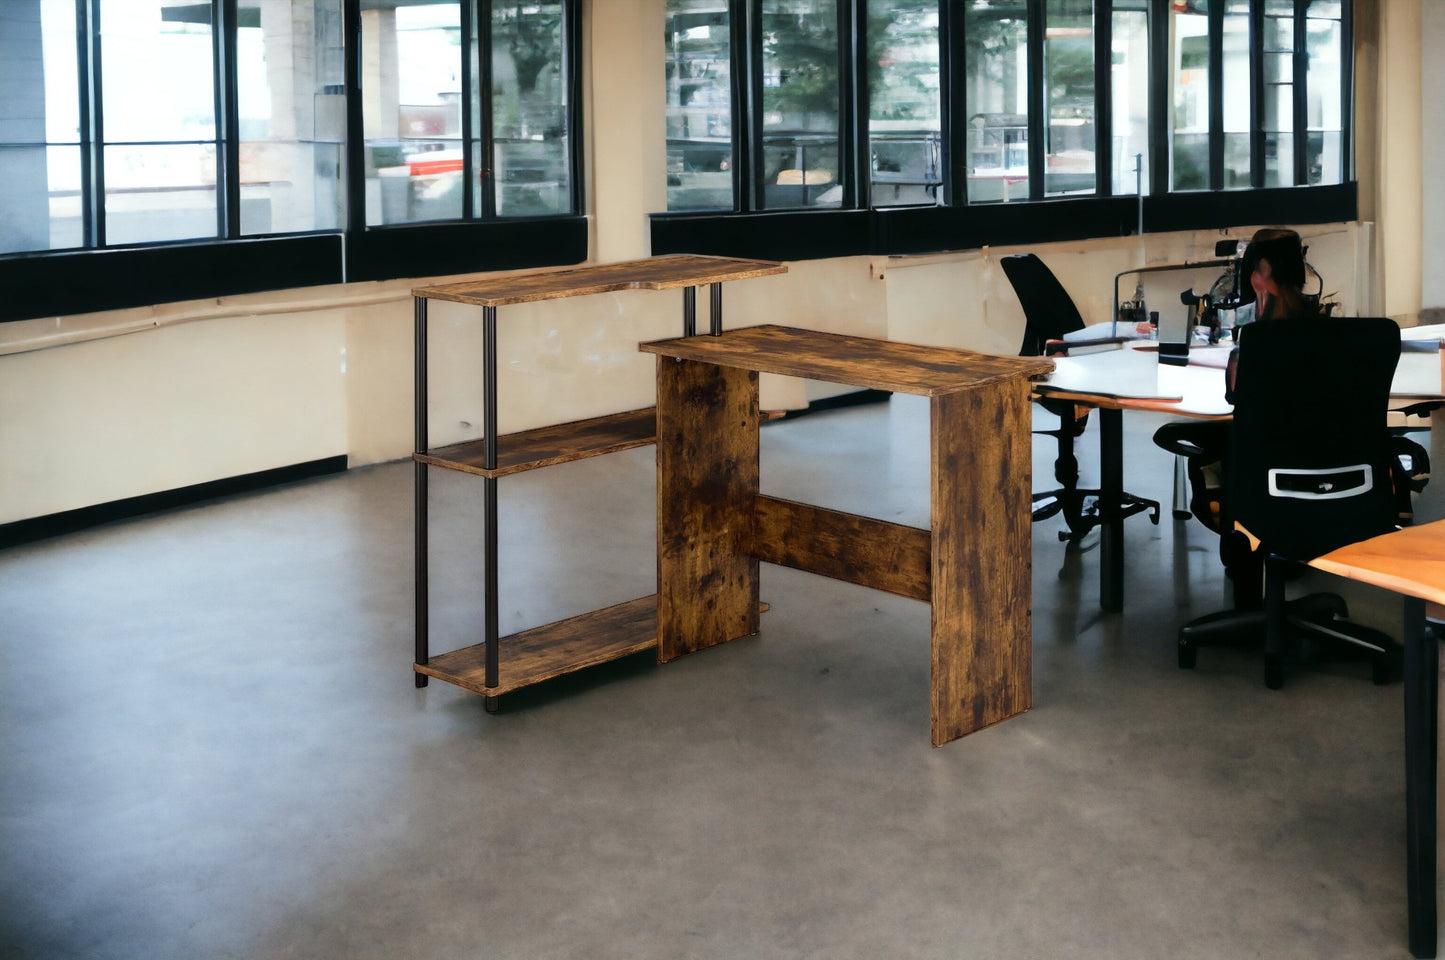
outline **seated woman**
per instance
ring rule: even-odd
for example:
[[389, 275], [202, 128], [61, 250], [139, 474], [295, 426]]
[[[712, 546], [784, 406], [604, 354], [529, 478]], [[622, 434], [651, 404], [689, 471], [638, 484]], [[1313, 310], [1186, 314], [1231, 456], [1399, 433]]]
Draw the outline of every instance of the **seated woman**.
[[[1303, 244], [1295, 230], [1267, 228], [1255, 232], [1241, 259], [1240, 276], [1248, 277], [1250, 290], [1240, 290], [1245, 305], [1236, 314], [1236, 327], [1246, 321], [1250, 306], [1254, 321], [1266, 321], [1273, 318], [1313, 316], [1320, 312], [1317, 301], [1303, 294], [1306, 272]], [[1228, 446], [1229, 422], [1196, 420], [1167, 423], [1154, 433], [1154, 443], [1185, 458], [1191, 492], [1190, 511], [1211, 529], [1221, 533], [1220, 552], [1227, 571], [1233, 576], [1236, 565], [1244, 560], [1222, 528], [1222, 464]], [[1226, 371], [1226, 399], [1232, 399], [1237, 351], [1232, 351]], [[1250, 602], [1252, 597], [1240, 598], [1238, 592], [1243, 582], [1235, 576], [1237, 598]]]

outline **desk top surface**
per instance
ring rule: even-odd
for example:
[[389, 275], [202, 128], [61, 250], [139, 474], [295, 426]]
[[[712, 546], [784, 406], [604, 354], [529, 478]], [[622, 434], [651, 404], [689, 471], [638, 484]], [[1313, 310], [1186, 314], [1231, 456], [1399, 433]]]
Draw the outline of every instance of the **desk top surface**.
[[1348, 578], [1445, 605], [1445, 519], [1406, 528], [1342, 547], [1310, 561], [1310, 566]]
[[916, 395], [937, 396], [996, 382], [1040, 375], [1054, 368], [1051, 360], [1040, 357], [1012, 357], [812, 331], [773, 325], [734, 329], [717, 336], [678, 338], [640, 344], [642, 351], [675, 358]]
[[778, 262], [681, 254], [610, 263], [514, 274], [478, 280], [416, 287], [412, 291], [413, 296], [485, 306], [497, 306], [633, 289], [661, 290], [786, 273], [788, 267]]
[[[1225, 376], [1223, 371], [1230, 349], [1228, 345], [1192, 348], [1186, 366], [1160, 365], [1154, 343], [1132, 342], [1122, 348], [1079, 356], [1057, 357], [1055, 372], [1036, 386], [1037, 391], [1106, 407], [1153, 410], [1200, 418], [1226, 417], [1232, 414], [1232, 406], [1224, 400]], [[1390, 393], [1395, 400], [1430, 399], [1442, 397], [1442, 369], [1439, 351], [1422, 353], [1402, 352]]]

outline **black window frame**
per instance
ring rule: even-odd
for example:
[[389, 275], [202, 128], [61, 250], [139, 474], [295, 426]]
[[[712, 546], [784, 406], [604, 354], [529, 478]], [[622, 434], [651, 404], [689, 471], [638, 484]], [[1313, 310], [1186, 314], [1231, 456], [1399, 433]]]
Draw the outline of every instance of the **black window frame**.
[[[239, 219], [236, 47], [240, 0], [207, 0], [212, 18], [217, 101], [217, 238], [106, 246], [103, 217], [93, 216], [104, 193], [104, 169], [96, 126], [99, 119], [99, 0], [76, 0], [82, 127], [82, 199], [85, 248], [0, 254], [0, 322], [68, 315], [301, 287], [578, 263], [587, 259], [587, 222], [583, 213], [581, 0], [563, 0], [563, 67], [566, 71], [570, 213], [535, 217], [495, 217], [492, 203], [477, 218], [470, 190], [477, 172], [471, 149], [463, 149], [465, 201], [460, 219], [377, 226], [366, 226], [360, 56], [362, 0], [342, 0], [347, 121], [344, 229], [263, 235], [240, 235]], [[493, 0], [461, 0], [464, 52], [477, 22], [483, 82], [487, 79], [491, 52], [488, 40]], [[490, 101], [490, 85], [469, 82], [473, 56], [463, 54], [464, 95]], [[486, 124], [479, 135], [486, 164], [493, 154], [490, 127]], [[463, 123], [470, 124], [471, 109], [463, 108]]]
[[[1342, 0], [1341, 51], [1342, 183], [1305, 185], [1306, 125], [1301, 118], [1307, 92], [1304, 19], [1309, 0], [1295, 0], [1295, 186], [1263, 188], [1263, 130], [1252, 122], [1251, 188], [1223, 190], [1222, 47], [1223, 0], [1207, 0], [1211, 23], [1210, 190], [1169, 190], [1169, 54], [1167, 26], [1171, 0], [1149, 0], [1149, 192], [1143, 197], [1113, 194], [1110, 174], [1112, 145], [1111, 44], [1113, 3], [1100, 0], [1094, 7], [1095, 79], [1095, 194], [1067, 197], [1044, 195], [1043, 53], [1045, 0], [1027, 0], [1030, 155], [1030, 198], [1002, 203], [968, 203], [966, 138], [965, 117], [965, 0], [939, 0], [942, 145], [945, 185], [938, 205], [870, 207], [865, 169], [868, 108], [865, 71], [856, 68], [866, 48], [866, 0], [840, 0], [840, 56], [840, 74], [852, 82], [840, 92], [840, 102], [854, 105], [840, 138], [853, 145], [854, 170], [844, 171], [845, 208], [753, 211], [737, 200], [747, 179], [735, 179], [734, 211], [657, 212], [650, 215], [653, 253], [684, 252], [797, 260], [840, 256], [913, 254], [1020, 244], [1199, 229], [1220, 229], [1260, 223], [1318, 223], [1351, 221], [1358, 217], [1358, 185], [1353, 179], [1353, 0]], [[761, 39], [750, 34], [760, 0], [730, 0], [734, 77], [752, 77]], [[734, 140], [734, 171], [754, 170], [759, 147], [746, 110], [749, 98], [734, 91], [734, 130], [752, 131]], [[1251, 117], [1261, 112], [1263, 0], [1251, 0]]]

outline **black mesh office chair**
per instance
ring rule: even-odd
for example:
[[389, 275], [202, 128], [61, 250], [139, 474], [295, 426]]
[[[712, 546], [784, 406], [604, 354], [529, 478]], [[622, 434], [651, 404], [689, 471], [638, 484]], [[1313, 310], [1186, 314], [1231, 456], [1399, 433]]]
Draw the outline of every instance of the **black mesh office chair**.
[[[1033, 432], [1056, 437], [1058, 450], [1055, 462], [1055, 479], [1061, 485], [1057, 489], [1033, 494], [1032, 521], [1037, 522], [1062, 513], [1068, 530], [1059, 532], [1060, 541], [1077, 540], [1100, 523], [1098, 504], [1099, 490], [1078, 488], [1079, 471], [1073, 443], [1087, 428], [1089, 409], [1065, 400], [1043, 399], [1037, 401], [1042, 408], [1060, 418], [1059, 428]], [[1065, 334], [1084, 328], [1085, 324], [1073, 301], [1054, 275], [1036, 254], [1018, 254], [1001, 258], [1002, 267], [1018, 297], [1026, 319], [1026, 328], [1019, 356], [1038, 356], [1046, 353], [1065, 352], [1061, 344], [1055, 345]], [[1125, 517], [1149, 510], [1153, 523], [1159, 523], [1159, 502], [1124, 493], [1121, 509]], [[1105, 341], [1088, 341], [1092, 343], [1117, 341], [1111, 338]]]
[[1314, 594], [1285, 602], [1285, 582], [1298, 564], [1333, 549], [1397, 528], [1393, 482], [1400, 461], [1392, 454], [1387, 423], [1388, 396], [1399, 354], [1399, 329], [1390, 319], [1315, 319], [1273, 320], [1247, 327], [1241, 336], [1234, 413], [1225, 460], [1221, 528], [1232, 531], [1236, 523], [1258, 541], [1263, 563], [1264, 608], [1232, 610], [1199, 618], [1179, 630], [1178, 655], [1180, 668], [1194, 667], [1199, 644], [1265, 640], [1265, 685], [1276, 690], [1282, 685], [1286, 644], [1305, 638], [1322, 645], [1342, 645], [1369, 655], [1375, 683], [1389, 682], [1398, 652], [1387, 635], [1348, 621], [1344, 600], [1333, 594]]

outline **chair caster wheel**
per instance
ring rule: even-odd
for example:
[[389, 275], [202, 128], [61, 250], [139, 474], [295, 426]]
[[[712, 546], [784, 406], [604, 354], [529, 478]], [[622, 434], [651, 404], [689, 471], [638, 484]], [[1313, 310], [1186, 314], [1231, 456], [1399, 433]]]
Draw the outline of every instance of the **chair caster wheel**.
[[1284, 684], [1284, 673], [1282, 664], [1277, 661], [1270, 660], [1265, 663], [1265, 684], [1268, 689], [1275, 690], [1281, 689]]
[[1177, 660], [1179, 669], [1185, 670], [1192, 669], [1196, 666], [1197, 650], [1192, 644], [1180, 641], [1177, 646]]

